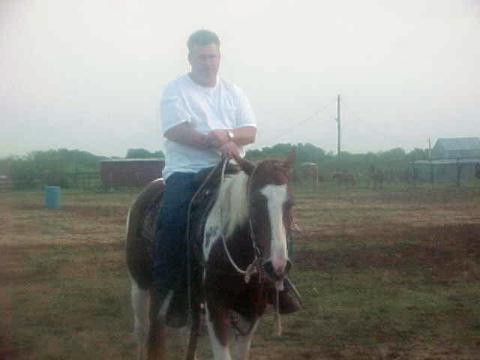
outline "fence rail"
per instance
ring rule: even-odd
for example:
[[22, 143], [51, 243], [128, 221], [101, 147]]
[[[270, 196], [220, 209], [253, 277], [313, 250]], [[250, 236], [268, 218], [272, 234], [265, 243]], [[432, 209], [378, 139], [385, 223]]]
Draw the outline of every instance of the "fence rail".
[[20, 190], [27, 189], [40, 189], [47, 185], [60, 186], [63, 188], [80, 189], [94, 189], [101, 188], [102, 184], [99, 171], [93, 172], [80, 172], [51, 175], [43, 177], [27, 178], [15, 178], [11, 179], [11, 185], [10, 189]]

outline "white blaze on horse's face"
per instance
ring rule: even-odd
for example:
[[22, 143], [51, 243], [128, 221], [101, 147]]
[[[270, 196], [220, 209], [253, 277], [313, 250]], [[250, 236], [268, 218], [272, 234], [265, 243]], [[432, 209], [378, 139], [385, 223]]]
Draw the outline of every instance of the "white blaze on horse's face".
[[272, 265], [275, 274], [281, 277], [285, 275], [288, 260], [287, 241], [285, 226], [283, 220], [284, 205], [287, 200], [288, 194], [287, 189], [287, 185], [268, 185], [259, 191], [267, 198], [268, 214], [271, 228], [270, 251], [270, 257], [265, 261], [270, 261]]

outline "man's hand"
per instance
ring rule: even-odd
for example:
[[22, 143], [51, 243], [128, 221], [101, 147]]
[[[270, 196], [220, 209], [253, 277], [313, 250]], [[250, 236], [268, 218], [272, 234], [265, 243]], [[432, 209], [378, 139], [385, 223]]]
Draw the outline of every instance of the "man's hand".
[[221, 148], [222, 146], [230, 141], [230, 139], [226, 130], [220, 129], [216, 129], [218, 130], [213, 130], [208, 133], [207, 136], [207, 141], [210, 146], [218, 148]]
[[221, 153], [221, 154], [229, 159], [233, 158], [234, 156], [239, 157], [240, 157], [240, 152], [238, 147], [237, 144], [232, 141], [228, 141], [218, 148]]

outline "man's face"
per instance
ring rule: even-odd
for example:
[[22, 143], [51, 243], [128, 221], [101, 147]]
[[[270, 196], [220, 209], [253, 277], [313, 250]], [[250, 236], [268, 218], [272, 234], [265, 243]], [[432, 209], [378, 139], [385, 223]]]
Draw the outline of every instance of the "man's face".
[[204, 46], [195, 46], [189, 54], [188, 59], [192, 69], [192, 73], [199, 78], [206, 81], [211, 80], [215, 80], [218, 72], [221, 58], [219, 49], [216, 44], [212, 43]]

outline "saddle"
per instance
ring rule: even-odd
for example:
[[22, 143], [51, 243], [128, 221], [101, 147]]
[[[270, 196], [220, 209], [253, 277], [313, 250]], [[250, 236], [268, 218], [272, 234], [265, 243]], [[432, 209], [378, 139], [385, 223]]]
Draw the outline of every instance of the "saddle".
[[[206, 168], [197, 173], [194, 179], [195, 187], [200, 188], [192, 202], [190, 218], [192, 222], [190, 229], [194, 228], [194, 224], [199, 217], [203, 219], [202, 214], [206, 218], [216, 199], [217, 192], [221, 182], [221, 168], [220, 164], [215, 167]], [[143, 224], [140, 229], [140, 235], [145, 239], [153, 246], [155, 239], [155, 229], [157, 217], [161, 206], [161, 202], [165, 186], [163, 182], [163, 186], [158, 186], [155, 191], [150, 194], [148, 202], [145, 207], [144, 214]], [[225, 170], [225, 175], [237, 174], [240, 170], [238, 165], [228, 163]], [[196, 233], [190, 235], [189, 243], [193, 242], [201, 244], [202, 238], [198, 238], [199, 234], [197, 230]]]

